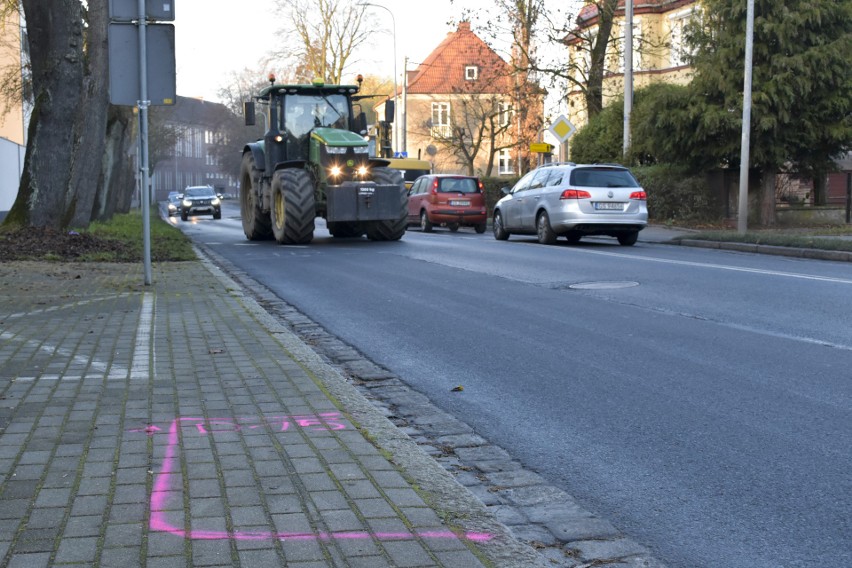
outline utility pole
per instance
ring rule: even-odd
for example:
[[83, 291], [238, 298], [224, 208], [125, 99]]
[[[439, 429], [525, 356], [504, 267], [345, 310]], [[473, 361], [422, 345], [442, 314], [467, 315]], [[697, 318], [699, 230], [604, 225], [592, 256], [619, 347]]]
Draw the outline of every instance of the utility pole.
[[623, 158], [626, 162], [630, 148], [631, 140], [631, 134], [630, 125], [633, 101], [633, 0], [626, 0], [625, 5], [625, 37], [624, 60], [624, 101], [623, 124]]
[[402, 79], [403, 83], [403, 94], [402, 127], [402, 152], [407, 156], [407, 102], [408, 90], [407, 92], [408, 75], [407, 70], [409, 58], [405, 55], [404, 62], [404, 66]]
[[752, 99], [753, 36], [754, 24], [754, 0], [748, 0], [747, 7], [747, 23], [746, 28], [744, 84], [742, 130], [739, 188], [738, 211], [738, 233], [743, 234], [747, 233], [748, 215], [748, 187], [750, 152], [750, 130]]

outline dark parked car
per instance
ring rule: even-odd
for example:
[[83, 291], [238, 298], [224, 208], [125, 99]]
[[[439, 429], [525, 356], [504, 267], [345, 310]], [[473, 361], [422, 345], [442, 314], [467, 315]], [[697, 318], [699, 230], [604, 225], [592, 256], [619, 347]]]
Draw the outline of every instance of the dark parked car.
[[578, 165], [570, 162], [544, 165], [525, 175], [511, 188], [502, 188], [506, 195], [495, 204], [493, 216], [493, 230], [496, 240], [507, 240], [511, 234], [536, 234], [541, 244], [551, 244], [561, 235], [571, 242], [578, 242], [583, 236], [604, 235], [616, 237], [621, 245], [632, 246], [637, 240], [639, 231], [646, 227], [648, 218], [646, 193], [628, 169], [616, 164]]
[[471, 176], [444, 174], [433, 174], [419, 177], [414, 183], [409, 193], [408, 206], [408, 224], [419, 224], [423, 232], [431, 232], [434, 226], [446, 226], [451, 231], [456, 231], [462, 226], [473, 227], [477, 233], [484, 233], [486, 229], [486, 212], [483, 185], [479, 178]]
[[186, 188], [181, 203], [181, 219], [186, 221], [189, 215], [206, 214], [212, 214], [214, 219], [221, 219], [221, 199], [210, 186], [196, 186]]

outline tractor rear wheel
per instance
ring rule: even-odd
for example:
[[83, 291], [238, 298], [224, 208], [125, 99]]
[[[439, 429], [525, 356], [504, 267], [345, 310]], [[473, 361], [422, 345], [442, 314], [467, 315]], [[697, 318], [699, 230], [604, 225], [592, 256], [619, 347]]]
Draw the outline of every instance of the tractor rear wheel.
[[256, 167], [255, 161], [251, 152], [246, 152], [243, 157], [240, 176], [240, 204], [242, 224], [247, 240], [263, 240], [268, 239], [272, 236], [270, 214], [262, 212], [262, 204], [260, 200], [260, 174]]
[[379, 241], [399, 240], [404, 234], [407, 228], [407, 217], [408, 197], [402, 177], [399, 171], [386, 168], [373, 168], [373, 180], [379, 185], [399, 185], [399, 210], [398, 219], [372, 222], [367, 224], [366, 231], [367, 236], [370, 240]]
[[271, 210], [272, 232], [278, 244], [306, 244], [311, 242], [315, 226], [314, 222], [316, 217], [315, 204], [314, 183], [309, 173], [301, 169], [286, 169], [275, 172], [272, 183], [271, 192]]

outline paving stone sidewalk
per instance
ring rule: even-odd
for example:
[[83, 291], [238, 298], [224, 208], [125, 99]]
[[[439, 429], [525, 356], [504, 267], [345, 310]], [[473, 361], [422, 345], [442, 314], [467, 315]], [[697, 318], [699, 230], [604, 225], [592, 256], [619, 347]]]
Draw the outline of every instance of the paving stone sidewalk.
[[19, 263], [0, 264], [0, 567], [80, 566], [155, 567], [190, 566], [307, 567], [538, 566], [543, 562], [533, 549], [517, 541], [475, 498], [300, 340], [271, 317], [226, 276], [206, 261], [154, 265], [154, 285], [143, 286], [142, 265]]

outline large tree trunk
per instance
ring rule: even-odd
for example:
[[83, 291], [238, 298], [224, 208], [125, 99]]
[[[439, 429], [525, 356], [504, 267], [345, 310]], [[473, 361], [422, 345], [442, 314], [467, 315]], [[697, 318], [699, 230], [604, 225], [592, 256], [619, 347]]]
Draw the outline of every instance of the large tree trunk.
[[83, 79], [83, 100], [75, 115], [74, 126], [78, 145], [72, 168], [69, 193], [76, 195], [76, 208], [71, 224], [77, 227], [86, 227], [93, 218], [93, 208], [98, 187], [104, 150], [109, 90], [108, 79], [108, 52], [107, 33], [109, 20], [105, 0], [89, 0], [88, 5], [88, 22], [86, 46], [86, 67]]
[[129, 213], [136, 184], [133, 162], [130, 158], [130, 148], [134, 140], [134, 118], [130, 107], [109, 106], [105, 145], [100, 179], [92, 213], [92, 220], [102, 220], [110, 218], [114, 213]]
[[761, 188], [760, 211], [760, 224], [765, 227], [770, 227], [776, 225], [776, 180], [778, 171], [777, 168], [767, 168], [762, 171]]
[[[86, 226], [90, 219], [102, 153], [104, 124], [99, 116], [105, 112], [106, 80], [105, 49], [106, 43], [106, 0], [91, 0], [88, 5], [94, 16], [92, 27], [84, 32], [81, 0], [23, 0], [31, 62], [34, 104], [31, 118], [23, 173], [17, 197], [6, 220], [7, 224], [59, 228], [65, 228], [73, 224]], [[90, 82], [86, 74], [87, 66], [93, 75]], [[86, 62], [86, 50], [92, 58]]]
[[76, 144], [74, 133], [68, 126], [68, 117], [75, 115], [80, 106], [83, 63], [82, 6], [78, 0], [23, 0], [31, 62], [34, 103], [30, 124], [24, 167], [18, 194], [7, 219], [8, 223], [37, 226], [66, 227], [74, 216], [75, 200], [65, 192], [69, 184], [72, 158]]

